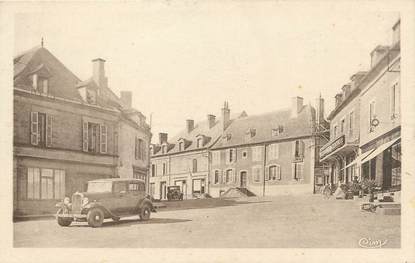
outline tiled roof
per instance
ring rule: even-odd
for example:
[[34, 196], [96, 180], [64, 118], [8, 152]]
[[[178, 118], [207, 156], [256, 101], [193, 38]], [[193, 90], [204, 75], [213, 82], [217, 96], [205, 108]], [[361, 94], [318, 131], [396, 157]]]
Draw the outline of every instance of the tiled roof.
[[69, 70], [55, 57], [45, 48], [41, 47], [36, 47], [19, 55], [14, 58], [14, 86], [23, 89], [30, 91], [32, 90], [32, 85], [31, 83], [30, 74], [42, 67], [46, 67], [50, 75], [48, 83], [49, 87], [49, 94], [56, 97], [59, 97], [76, 101], [82, 101], [82, 98], [76, 88], [76, 84], [81, 80]]
[[[291, 118], [291, 112], [289, 109], [276, 111], [259, 115], [248, 116], [244, 118], [236, 119], [226, 130], [223, 137], [212, 147], [214, 149], [230, 147], [247, 144], [253, 144], [299, 137], [312, 135], [312, 124], [315, 117], [315, 110], [310, 104], [302, 107], [296, 118]], [[272, 130], [280, 129], [279, 128], [281, 124], [283, 131], [278, 136], [273, 136]], [[253, 129], [254, 130], [252, 138], [250, 133]]]
[[[205, 144], [201, 147], [199, 149], [204, 149], [212, 146], [222, 134], [223, 130], [222, 131], [221, 119], [216, 119], [215, 123], [213, 127], [209, 128], [208, 119], [196, 123], [194, 128], [189, 134], [186, 129], [183, 130], [167, 141], [169, 145], [169, 150], [167, 154], [171, 154], [189, 151], [198, 149], [197, 147], [197, 139], [199, 135], [203, 135], [207, 137]], [[186, 149], [179, 151], [179, 139], [183, 139], [190, 142]], [[242, 112], [242, 113], [231, 115], [231, 126], [233, 121], [241, 116], [247, 116], [246, 112]], [[162, 148], [157, 144], [153, 144], [156, 153], [152, 156], [162, 155], [160, 149]]]

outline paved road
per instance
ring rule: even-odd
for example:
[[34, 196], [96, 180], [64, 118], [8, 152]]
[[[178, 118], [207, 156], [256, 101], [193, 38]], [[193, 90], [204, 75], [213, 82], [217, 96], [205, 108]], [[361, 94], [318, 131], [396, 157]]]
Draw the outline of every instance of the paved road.
[[324, 200], [319, 196], [310, 196], [293, 197], [287, 196], [268, 198], [252, 198], [236, 202], [230, 201], [224, 203], [214, 202], [214, 205], [206, 206], [206, 200], [202, 209], [195, 209], [194, 201], [190, 209], [179, 210], [186, 206], [168, 211], [160, 211], [152, 215], [152, 219], [147, 222], [140, 222], [137, 217], [126, 218], [117, 223], [107, 220], [102, 228], [90, 228], [84, 223], [74, 223], [69, 227], [59, 227], [54, 220], [43, 220], [19, 222], [14, 223], [14, 247], [132, 247], [136, 248], [153, 247], [192, 247], [199, 248], [203, 247], [220, 248], [242, 247], [307, 248], [335, 248], [358, 247], [358, 241], [362, 238], [369, 238], [373, 240], [387, 240], [385, 247], [400, 247], [400, 216], [388, 216], [359, 211], [357, 202], [348, 200]]

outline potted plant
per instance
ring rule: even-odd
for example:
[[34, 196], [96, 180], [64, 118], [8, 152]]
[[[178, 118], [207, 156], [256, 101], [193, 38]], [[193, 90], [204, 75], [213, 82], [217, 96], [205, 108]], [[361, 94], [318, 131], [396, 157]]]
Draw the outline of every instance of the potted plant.
[[374, 200], [374, 190], [377, 185], [375, 180], [369, 179], [363, 179], [361, 183], [361, 187], [363, 191], [368, 193], [369, 201], [369, 202], [373, 202]]

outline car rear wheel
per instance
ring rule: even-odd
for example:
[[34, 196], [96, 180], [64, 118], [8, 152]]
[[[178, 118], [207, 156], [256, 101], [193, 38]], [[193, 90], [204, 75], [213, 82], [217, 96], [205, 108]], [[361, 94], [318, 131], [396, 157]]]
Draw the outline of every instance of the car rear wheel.
[[94, 227], [100, 227], [103, 223], [104, 218], [104, 214], [102, 210], [98, 208], [94, 208], [90, 210], [89, 210], [87, 214], [87, 221], [89, 226]]
[[[72, 222], [72, 218], [58, 217], [57, 218], [57, 223], [61, 226], [65, 227], [69, 226]], [[58, 210], [57, 214], [60, 215], [58, 214], [63, 214], [63, 210], [62, 208]]]
[[151, 211], [151, 207], [147, 204], [146, 204], [141, 208], [140, 213], [139, 215], [141, 220], [144, 221], [148, 220], [150, 219]]

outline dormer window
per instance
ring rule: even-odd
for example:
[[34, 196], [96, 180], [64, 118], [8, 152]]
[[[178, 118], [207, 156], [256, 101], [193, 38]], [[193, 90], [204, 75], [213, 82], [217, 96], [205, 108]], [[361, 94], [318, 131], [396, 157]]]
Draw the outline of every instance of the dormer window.
[[197, 148], [201, 148], [203, 145], [203, 139], [204, 138], [200, 137], [198, 138], [197, 139]]
[[183, 151], [184, 149], [184, 142], [182, 141], [180, 142], [179, 143], [179, 151]]
[[162, 148], [162, 154], [168, 153], [167, 152], [167, 145], [163, 145]]
[[254, 137], [256, 134], [256, 129], [252, 128], [251, 128], [247, 130], [245, 134], [247, 139]]
[[231, 138], [232, 137], [230, 133], [226, 134], [222, 137], [222, 138], [227, 141], [229, 141]]
[[37, 74], [33, 74], [32, 77], [32, 88], [36, 91], [42, 94], [48, 94], [48, 78], [41, 76]]
[[154, 146], [152, 145], [149, 147], [150, 151], [150, 155], [153, 155], [154, 153]]
[[96, 100], [97, 96], [96, 91], [91, 89], [86, 89], [86, 102], [89, 104], [96, 104]]
[[283, 125], [278, 125], [278, 127], [273, 129], [272, 130], [272, 136], [278, 136], [283, 133], [284, 129]]

